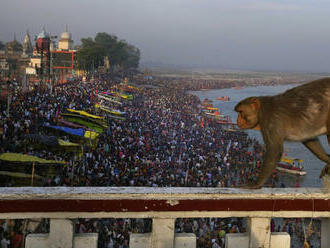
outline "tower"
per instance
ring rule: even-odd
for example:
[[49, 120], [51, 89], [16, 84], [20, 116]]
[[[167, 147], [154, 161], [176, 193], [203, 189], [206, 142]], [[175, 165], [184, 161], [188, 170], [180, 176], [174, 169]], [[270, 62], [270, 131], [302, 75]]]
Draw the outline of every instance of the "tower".
[[40, 55], [40, 64], [41, 68], [36, 68], [38, 72], [42, 79], [44, 76], [49, 77], [50, 73], [50, 37], [48, 33], [47, 34], [45, 30], [44, 27], [42, 31], [37, 37], [36, 46], [37, 50]]
[[24, 39], [23, 48], [23, 56], [31, 56], [33, 52], [33, 50], [31, 41], [30, 36], [28, 30], [27, 31]]
[[59, 50], [72, 50], [73, 48], [73, 42], [72, 38], [71, 33], [68, 32], [68, 27], [66, 26], [65, 32], [62, 33], [59, 41], [58, 46]]

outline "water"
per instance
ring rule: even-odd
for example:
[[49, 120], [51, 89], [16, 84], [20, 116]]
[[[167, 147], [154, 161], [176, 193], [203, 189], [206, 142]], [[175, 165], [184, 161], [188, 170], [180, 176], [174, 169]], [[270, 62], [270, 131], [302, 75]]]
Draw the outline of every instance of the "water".
[[[195, 91], [190, 93], [197, 95], [202, 102], [206, 98], [213, 100], [213, 105], [219, 108], [220, 112], [231, 117], [234, 122], [237, 118], [237, 114], [234, 110], [234, 107], [238, 102], [247, 97], [253, 96], [274, 95], [283, 92], [288, 89], [298, 85], [281, 85], [279, 86], [270, 86], [248, 87], [238, 90], [232, 89], [234, 88], [227, 89], [204, 91]], [[321, 187], [321, 179], [319, 179], [319, 175], [325, 163], [319, 160], [300, 142], [285, 142], [284, 147], [284, 151], [288, 150], [287, 154], [291, 157], [302, 159], [304, 160], [303, 165], [307, 173], [305, 176], [299, 176], [282, 173], [279, 175], [281, 179], [287, 187], [295, 187], [298, 182], [301, 187]], [[248, 132], [250, 136], [256, 138], [263, 144], [262, 137], [259, 131], [249, 130]], [[325, 150], [329, 155], [330, 151], [327, 141], [326, 136], [321, 136], [320, 139]], [[222, 102], [215, 99], [222, 96], [230, 96], [230, 102]]]

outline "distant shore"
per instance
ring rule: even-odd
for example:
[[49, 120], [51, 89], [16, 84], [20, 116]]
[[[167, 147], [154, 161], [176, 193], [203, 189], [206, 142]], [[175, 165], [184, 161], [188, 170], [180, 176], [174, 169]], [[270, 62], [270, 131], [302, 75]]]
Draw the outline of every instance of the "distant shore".
[[[161, 78], [176, 79], [180, 81], [188, 81], [194, 83], [201, 84], [200, 89], [214, 89], [229, 88], [233, 86], [240, 86], [244, 87], [251, 86], [269, 86], [293, 84], [299, 84], [330, 76], [330, 74], [322, 73], [276, 72], [270, 72], [228, 71], [195, 70], [181, 70], [157, 68], [149, 70], [149, 75]], [[208, 87], [207, 84], [209, 84], [213, 87]]]

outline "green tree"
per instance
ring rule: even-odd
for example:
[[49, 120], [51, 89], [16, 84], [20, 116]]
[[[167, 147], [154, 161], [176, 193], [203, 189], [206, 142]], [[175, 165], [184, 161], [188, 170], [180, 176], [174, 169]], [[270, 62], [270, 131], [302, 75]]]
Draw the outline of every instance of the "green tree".
[[94, 70], [99, 66], [102, 65], [103, 61], [104, 54], [105, 52], [103, 47], [97, 44], [96, 43], [92, 38], [88, 38], [86, 39], [82, 39], [82, 46], [80, 50], [78, 52], [77, 57], [78, 67], [87, 71], [90, 72]]
[[129, 44], [125, 40], [120, 40], [114, 35], [110, 35], [104, 32], [97, 33], [97, 34], [94, 40], [91, 38], [83, 38], [81, 48], [78, 52], [77, 59], [78, 63], [78, 67], [87, 71], [91, 71], [104, 63], [104, 57], [107, 56], [110, 58], [110, 62], [112, 66], [118, 66], [124, 69], [133, 68], [137, 68], [139, 64], [140, 57], [140, 53], [139, 49]]
[[140, 56], [140, 50], [137, 48], [131, 45], [128, 45], [125, 47], [126, 51], [127, 55], [128, 55], [126, 60], [125, 60], [123, 65], [125, 69], [132, 68], [138, 68], [139, 64]]

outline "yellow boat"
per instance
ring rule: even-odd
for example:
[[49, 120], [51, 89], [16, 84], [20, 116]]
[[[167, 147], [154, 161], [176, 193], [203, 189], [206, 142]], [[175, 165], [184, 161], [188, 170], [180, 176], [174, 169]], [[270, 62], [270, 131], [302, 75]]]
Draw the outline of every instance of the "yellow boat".
[[208, 107], [205, 109], [210, 110], [218, 110], [218, 108], [214, 107]]
[[80, 110], [68, 109], [67, 110], [71, 112], [80, 114], [81, 115], [95, 119], [104, 119], [104, 117], [94, 115], [90, 114], [85, 111]]
[[301, 159], [286, 157], [282, 157], [276, 169], [279, 171], [302, 176], [306, 175], [308, 173], [304, 170], [303, 166], [299, 165], [304, 161]]

